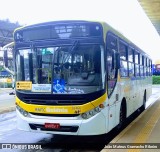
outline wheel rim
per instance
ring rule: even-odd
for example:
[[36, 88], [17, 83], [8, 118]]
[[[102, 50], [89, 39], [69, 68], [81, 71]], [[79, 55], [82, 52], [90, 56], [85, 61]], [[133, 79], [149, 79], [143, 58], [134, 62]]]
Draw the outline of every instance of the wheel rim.
[[120, 123], [124, 122], [125, 118], [124, 108], [121, 106], [120, 113]]
[[121, 106], [120, 113], [120, 123], [124, 122], [123, 121], [123, 113], [122, 108]]
[[144, 110], [146, 106], [146, 92], [144, 96], [143, 102]]

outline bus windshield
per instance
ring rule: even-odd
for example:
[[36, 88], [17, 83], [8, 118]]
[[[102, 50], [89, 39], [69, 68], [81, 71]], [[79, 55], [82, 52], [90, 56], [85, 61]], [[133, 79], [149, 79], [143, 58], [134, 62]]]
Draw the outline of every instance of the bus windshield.
[[29, 49], [21, 49], [17, 50], [16, 55], [16, 59], [17, 81], [32, 81], [32, 90], [22, 90], [20, 91], [39, 92], [53, 93], [78, 94], [89, 93], [101, 90], [104, 87], [102, 73], [104, 66], [104, 61], [101, 60], [105, 58], [104, 57], [103, 47], [100, 45], [93, 44], [81, 45], [76, 42], [72, 45], [68, 46], [64, 46], [42, 47], [44, 48], [38, 47], [33, 49], [27, 48]]

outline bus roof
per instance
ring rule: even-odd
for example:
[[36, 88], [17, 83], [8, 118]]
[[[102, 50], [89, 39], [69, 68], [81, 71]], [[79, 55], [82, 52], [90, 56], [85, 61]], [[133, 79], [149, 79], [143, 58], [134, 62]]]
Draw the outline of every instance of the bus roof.
[[15, 29], [14, 33], [20, 30], [33, 28], [38, 27], [49, 26], [55, 24], [55, 25], [58, 24], [56, 25], [60, 24], [73, 23], [97, 23], [101, 24], [104, 30], [105, 33], [106, 31], [106, 33], [110, 31], [111, 32], [127, 43], [132, 47], [141, 52], [146, 56], [150, 58], [151, 58], [150, 56], [137, 46], [121, 33], [115, 29], [110, 25], [107, 23], [103, 21], [94, 21], [78, 20], [65, 20], [61, 21], [57, 21], [45, 22], [31, 25], [25, 26]]

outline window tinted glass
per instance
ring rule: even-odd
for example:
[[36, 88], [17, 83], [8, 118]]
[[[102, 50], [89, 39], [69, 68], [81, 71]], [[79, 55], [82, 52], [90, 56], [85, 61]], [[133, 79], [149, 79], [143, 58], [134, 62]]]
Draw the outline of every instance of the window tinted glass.
[[134, 50], [133, 49], [129, 47], [128, 50], [128, 61], [133, 62], [133, 52]]
[[136, 50], [135, 53], [135, 63], [137, 63], [138, 65], [139, 61], [139, 54]]
[[120, 42], [119, 48], [120, 54], [120, 59], [127, 60], [127, 47], [124, 43]]
[[121, 66], [120, 71], [121, 77], [127, 77], [128, 75], [128, 70], [127, 61], [125, 61], [121, 60]]

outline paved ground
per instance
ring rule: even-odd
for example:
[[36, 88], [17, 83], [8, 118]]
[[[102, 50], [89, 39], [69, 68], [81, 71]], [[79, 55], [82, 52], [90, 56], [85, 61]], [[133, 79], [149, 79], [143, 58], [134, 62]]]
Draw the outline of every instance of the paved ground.
[[11, 88], [0, 88], [0, 95], [5, 93], [9, 93], [13, 91], [13, 89]]
[[10, 95], [8, 94], [14, 91], [14, 90], [10, 88], [0, 88], [0, 114], [3, 113], [15, 110], [15, 95]]

